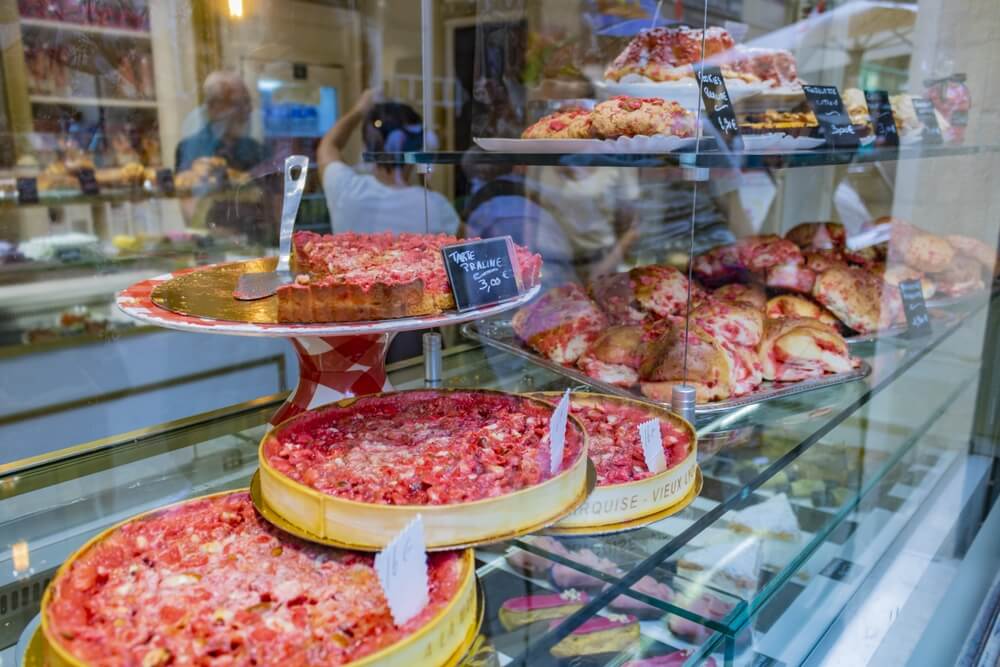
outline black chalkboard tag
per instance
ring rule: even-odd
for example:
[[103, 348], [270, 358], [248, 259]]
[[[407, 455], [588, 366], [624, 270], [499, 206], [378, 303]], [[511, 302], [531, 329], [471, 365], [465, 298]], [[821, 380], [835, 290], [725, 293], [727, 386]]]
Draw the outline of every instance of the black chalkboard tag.
[[83, 194], [88, 195], [100, 195], [100, 189], [93, 168], [81, 168], [76, 172], [76, 176], [80, 184]]
[[169, 196], [173, 196], [175, 193], [175, 187], [173, 173], [169, 168], [156, 169], [156, 183], [161, 192]]
[[898, 286], [903, 303], [904, 312], [908, 323], [908, 330], [911, 334], [922, 335], [931, 333], [930, 318], [926, 308], [922, 287], [920, 280], [906, 280], [900, 282]]
[[733, 150], [742, 150], [743, 144], [738, 124], [720, 67], [710, 66], [703, 66], [697, 72], [701, 96], [710, 121], [719, 135], [728, 147]]
[[81, 261], [82, 257], [82, 253], [80, 247], [69, 247], [65, 248], [62, 248], [55, 250], [54, 255], [59, 261], [69, 263]]
[[802, 87], [809, 105], [816, 117], [828, 145], [839, 148], [856, 148], [859, 144], [859, 137], [846, 112], [838, 89], [833, 86], [821, 86], [803, 85]]
[[296, 80], [306, 80], [308, 77], [308, 68], [307, 64], [303, 63], [293, 63], [293, 78]]
[[504, 301], [519, 296], [520, 290], [517, 279], [514, 247], [511, 237], [505, 236], [459, 243], [442, 247], [444, 262], [458, 310], [463, 311]]
[[918, 120], [922, 123], [924, 127], [922, 138], [925, 143], [936, 144], [942, 143], [943, 139], [941, 129], [938, 123], [937, 116], [932, 102], [925, 98], [919, 98], [913, 97], [912, 102]]
[[822, 569], [821, 574], [837, 581], [842, 581], [850, 579], [852, 574], [858, 569], [858, 566], [852, 562], [839, 558], [834, 558]]
[[39, 196], [36, 179], [32, 177], [18, 177], [16, 180], [16, 187], [19, 204], [30, 204], [39, 203]]
[[864, 94], [869, 112], [869, 116], [874, 127], [876, 136], [876, 144], [880, 146], [899, 146], [899, 136], [892, 109], [888, 92], [884, 90], [865, 90]]

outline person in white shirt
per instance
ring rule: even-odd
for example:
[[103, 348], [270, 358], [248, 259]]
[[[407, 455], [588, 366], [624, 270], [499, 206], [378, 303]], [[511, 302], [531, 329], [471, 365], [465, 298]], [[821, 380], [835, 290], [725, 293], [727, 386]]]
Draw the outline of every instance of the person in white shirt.
[[376, 232], [457, 233], [460, 220], [450, 201], [439, 193], [411, 184], [414, 165], [377, 163], [372, 174], [359, 173], [344, 162], [342, 152], [353, 132], [361, 125], [363, 141], [367, 151], [393, 153], [423, 149], [422, 118], [408, 105], [390, 102], [374, 103], [374, 91], [366, 90], [357, 102], [325, 135], [318, 146], [317, 155], [324, 190], [331, 218], [331, 226], [334, 233], [349, 231], [368, 233]]

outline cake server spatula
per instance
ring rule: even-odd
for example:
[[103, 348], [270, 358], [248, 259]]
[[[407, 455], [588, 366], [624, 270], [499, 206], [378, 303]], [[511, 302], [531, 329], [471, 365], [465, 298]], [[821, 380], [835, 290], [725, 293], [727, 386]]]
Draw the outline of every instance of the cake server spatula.
[[[305, 185], [309, 161], [308, 156], [294, 155], [286, 158], [284, 166], [284, 190], [279, 237], [279, 255], [277, 265], [274, 271], [242, 274], [232, 295], [238, 300], [257, 300], [273, 295], [280, 286], [291, 283], [294, 278], [290, 270], [291, 241], [295, 221]], [[299, 170], [297, 176], [293, 177], [292, 173], [296, 166]]]

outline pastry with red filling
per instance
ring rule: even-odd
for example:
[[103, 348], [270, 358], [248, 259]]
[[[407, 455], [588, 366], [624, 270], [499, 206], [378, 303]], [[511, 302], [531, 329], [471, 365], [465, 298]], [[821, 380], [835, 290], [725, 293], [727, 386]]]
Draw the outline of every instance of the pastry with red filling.
[[428, 554], [429, 603], [403, 626], [395, 625], [370, 554], [343, 551], [301, 541], [271, 526], [256, 512], [245, 490], [194, 500], [148, 514], [117, 527], [61, 570], [51, 584], [52, 598], [45, 610], [49, 638], [81, 663], [91, 665], [143, 665], [149, 667], [171, 665], [340, 665], [356, 661], [411, 636], [443, 609], [460, 589], [463, 563], [456, 551]]
[[695, 276], [702, 282], [713, 287], [732, 282], [747, 282], [753, 273], [764, 275], [769, 269], [784, 265], [800, 265], [806, 262], [800, 250], [794, 243], [775, 235], [761, 235], [741, 239], [732, 244], [716, 247], [694, 258], [692, 269]]
[[692, 273], [700, 282], [710, 287], [718, 286], [736, 282], [746, 282], [750, 279], [749, 272], [740, 254], [738, 247], [732, 243], [713, 248], [695, 257], [692, 261]]
[[976, 260], [986, 271], [990, 275], [995, 275], [998, 269], [997, 254], [996, 250], [990, 245], [979, 240], [971, 237], [959, 235], [946, 235], [946, 239], [958, 253]]
[[835, 267], [819, 274], [813, 287], [813, 296], [817, 301], [828, 309], [842, 322], [850, 328], [860, 333], [873, 333], [902, 319], [902, 306], [898, 291], [887, 288], [879, 278], [870, 272], [856, 267]]
[[[726, 399], [732, 394], [731, 369], [730, 357], [723, 348], [721, 342], [694, 324], [689, 330], [686, 340], [688, 369], [687, 383], [695, 387], [698, 403]], [[668, 323], [664, 332], [659, 338], [647, 344], [640, 369], [640, 389], [645, 396], [659, 400], [670, 401], [673, 386], [684, 382], [685, 333], [683, 324]]]
[[[674, 267], [663, 265], [647, 265], [630, 270], [629, 274], [636, 304], [644, 311], [661, 318], [673, 316], [683, 316], [687, 310], [689, 283], [686, 275]], [[696, 303], [701, 297], [700, 291], [695, 286], [690, 286], [692, 290], [692, 301]]]
[[[607, 653], [617, 653], [632, 647], [639, 641], [640, 627], [637, 617], [625, 614], [609, 614], [605, 616], [596, 616], [584, 622], [551, 649], [552, 655], [562, 658]], [[555, 619], [549, 626], [551, 630], [559, 625], [560, 621]]]
[[535, 350], [559, 364], [573, 364], [608, 326], [608, 319], [578, 284], [566, 284], [550, 290], [533, 303], [519, 310], [512, 319], [513, 328], [517, 336]]
[[522, 134], [522, 139], [588, 139], [594, 137], [594, 133], [590, 111], [578, 108], [573, 108], [555, 112], [545, 116], [524, 130]]
[[787, 262], [770, 267], [766, 271], [766, 276], [765, 280], [767, 287], [776, 290], [784, 290], [806, 294], [811, 294], [816, 276], [816, 272], [801, 262]]
[[946, 239], [926, 232], [918, 227], [907, 222], [896, 218], [879, 218], [874, 224], [890, 224], [889, 259], [896, 261], [901, 261], [913, 268], [928, 273], [940, 272], [947, 269], [955, 255], [955, 249]]
[[726, 302], [752, 307], [758, 310], [763, 310], [767, 301], [766, 293], [763, 287], [753, 284], [732, 283], [718, 288], [711, 292], [711, 297], [716, 300]]
[[594, 341], [584, 354], [577, 361], [577, 366], [590, 377], [616, 386], [631, 387], [639, 381], [638, 370], [642, 360], [643, 348], [647, 329], [640, 325], [624, 325], [610, 327]]
[[636, 299], [634, 282], [631, 272], [618, 272], [597, 277], [590, 282], [588, 290], [591, 297], [607, 315], [612, 324], [638, 324], [644, 321], [648, 316]]
[[785, 238], [794, 243], [804, 252], [817, 251], [843, 250], [846, 244], [846, 234], [844, 226], [840, 223], [828, 222], [808, 222], [797, 225], [785, 233]]
[[833, 250], [824, 250], [822, 251], [810, 251], [805, 253], [806, 262], [806, 266], [816, 274], [819, 274], [833, 268], [847, 268], [849, 265], [845, 257], [841, 252]]
[[[348, 233], [322, 235], [311, 232], [296, 232], [293, 236], [292, 270], [296, 277], [293, 283], [279, 287], [277, 291], [278, 319], [283, 322], [325, 322], [374, 320], [434, 314], [456, 307], [441, 253], [442, 246], [458, 243], [460, 239], [442, 234], [370, 234]], [[535, 285], [540, 277], [541, 257], [515, 244], [517, 279], [523, 289]]]
[[614, 82], [630, 75], [647, 78], [653, 81], [674, 81], [694, 76], [690, 64], [702, 61], [702, 56], [709, 57], [720, 54], [734, 47], [735, 42], [726, 30], [718, 27], [711, 27], [706, 30], [694, 29], [682, 26], [675, 28], [660, 27], [640, 31], [606, 69], [605, 78]]
[[937, 289], [935, 282], [916, 269], [900, 264], [889, 266], [882, 264], [872, 267], [873, 272], [880, 274], [883, 281], [894, 289], [898, 289], [898, 285], [902, 282], [912, 280], [916, 280], [920, 281], [923, 295], [925, 299], [929, 299], [936, 293]]
[[548, 594], [536, 594], [506, 599], [502, 604], [499, 611], [499, 619], [504, 628], [509, 631], [525, 625], [540, 621], [546, 621], [563, 618], [582, 608], [589, 600], [589, 596], [585, 593], [571, 588], [560, 593]]
[[985, 286], [982, 276], [982, 269], [980, 264], [973, 259], [958, 254], [944, 272], [931, 274], [932, 279], [941, 293], [948, 296], [959, 296], [983, 290]]
[[780, 319], [792, 317], [816, 319], [836, 328], [840, 322], [832, 313], [808, 298], [800, 295], [785, 294], [773, 297], [766, 302], [765, 317], [772, 319]]
[[727, 79], [738, 79], [750, 84], [762, 82], [773, 88], [800, 84], [797, 72], [797, 63], [791, 52], [781, 49], [736, 45], [735, 47], [711, 59], [720, 64]]
[[622, 137], [665, 135], [684, 138], [694, 136], [694, 115], [676, 102], [659, 98], [643, 98], [623, 96], [618, 96], [595, 105], [591, 115], [594, 131], [600, 138], [613, 139]]
[[791, 382], [820, 377], [825, 374], [847, 372], [853, 369], [855, 364], [849, 353], [847, 343], [833, 327], [811, 318], [786, 318], [766, 321], [764, 337], [760, 347], [760, 355], [765, 379], [780, 382]]
[[740, 261], [745, 268], [752, 272], [760, 273], [777, 266], [787, 264], [801, 264], [805, 262], [802, 253], [794, 243], [776, 235], [761, 235], [740, 239], [734, 244]]

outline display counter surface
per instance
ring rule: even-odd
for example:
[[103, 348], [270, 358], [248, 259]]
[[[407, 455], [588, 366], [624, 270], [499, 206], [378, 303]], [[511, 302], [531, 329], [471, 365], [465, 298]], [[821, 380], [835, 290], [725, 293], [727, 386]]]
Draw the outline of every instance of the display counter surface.
[[[484, 642], [477, 647], [476, 660], [495, 652], [501, 664], [548, 664], [571, 658], [597, 626], [606, 627], [605, 647], [622, 645], [594, 664], [612, 664], [684, 650], [683, 661], [696, 665], [712, 653], [721, 664], [800, 664], [838, 622], [854, 597], [875, 585], [872, 579], [918, 535], [935, 554], [959, 527], [974, 542], [993, 458], [970, 449], [970, 423], [980, 376], [979, 349], [969, 349], [996, 303], [986, 301], [962, 306], [955, 321], [923, 338], [898, 338], [865, 344], [852, 350], [873, 367], [867, 379], [743, 408], [696, 423], [704, 485], [699, 497], [681, 512], [645, 527], [612, 535], [585, 537], [528, 536], [477, 550], [478, 575], [485, 595]], [[270, 417], [285, 395], [274, 396], [0, 467], [0, 609], [3, 664], [13, 664], [16, 643], [37, 612], [43, 589], [61, 563], [94, 534], [129, 516], [185, 498], [247, 485], [257, 466], [257, 448]], [[524, 360], [496, 350], [465, 344], [450, 348], [443, 357], [444, 387], [486, 387], [518, 392], [558, 390], [577, 384]], [[526, 595], [562, 593], [571, 589], [583, 594], [559, 623], [516, 626], [501, 606]], [[405, 389], [423, 386], [423, 361], [416, 359], [387, 368], [394, 388]], [[942, 521], [932, 536], [915, 530], [929, 513]], [[954, 506], [942, 515], [941, 498]]]

